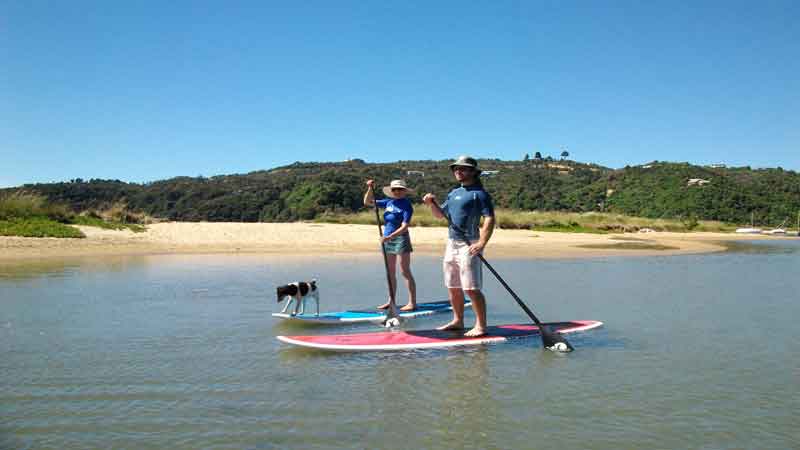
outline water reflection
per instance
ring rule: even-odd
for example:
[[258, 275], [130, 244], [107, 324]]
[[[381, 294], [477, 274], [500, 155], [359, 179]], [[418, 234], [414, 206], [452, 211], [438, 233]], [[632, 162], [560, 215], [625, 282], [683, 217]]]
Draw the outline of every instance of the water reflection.
[[0, 280], [24, 280], [40, 278], [62, 278], [67, 279], [73, 277], [75, 273], [81, 271], [85, 272], [98, 271], [123, 272], [148, 263], [147, 257], [135, 256], [116, 256], [112, 257], [92, 258], [87, 257], [75, 258], [52, 258], [12, 261], [0, 261]]
[[437, 379], [439, 385], [432, 390], [439, 395], [431, 401], [431, 406], [437, 416], [437, 430], [428, 437], [430, 446], [456, 448], [466, 445], [476, 448], [493, 448], [490, 436], [496, 417], [496, 405], [490, 387], [489, 346], [480, 346], [448, 355], [441, 364], [443, 377]]
[[714, 243], [726, 248], [725, 252], [745, 254], [790, 254], [800, 252], [800, 240], [781, 239], [780, 241], [771, 240], [737, 241], [721, 241]]
[[82, 264], [78, 261], [70, 260], [47, 260], [15, 261], [0, 261], [0, 280], [23, 280], [45, 276], [58, 277], [69, 277], [71, 273], [78, 270]]

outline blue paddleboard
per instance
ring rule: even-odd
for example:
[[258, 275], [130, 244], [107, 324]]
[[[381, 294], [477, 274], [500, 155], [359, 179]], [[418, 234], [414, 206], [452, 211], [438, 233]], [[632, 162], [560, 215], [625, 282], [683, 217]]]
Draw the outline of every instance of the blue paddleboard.
[[[351, 310], [336, 312], [320, 313], [318, 317], [313, 313], [306, 313], [293, 316], [287, 313], [273, 313], [271, 316], [282, 319], [306, 323], [329, 324], [347, 324], [360, 323], [379, 322], [383, 321], [386, 317], [385, 311], [377, 310]], [[439, 302], [418, 303], [416, 310], [407, 312], [403, 311], [399, 311], [400, 318], [409, 319], [440, 313], [451, 311], [452, 309], [449, 301], [437, 301]], [[465, 307], [471, 306], [471, 302], [465, 301]]]

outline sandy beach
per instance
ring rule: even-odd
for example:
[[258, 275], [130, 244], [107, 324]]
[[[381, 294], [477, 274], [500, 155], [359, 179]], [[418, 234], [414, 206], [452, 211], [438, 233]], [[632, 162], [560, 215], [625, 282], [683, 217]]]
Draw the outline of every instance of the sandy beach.
[[[376, 227], [367, 225], [300, 223], [191, 223], [170, 222], [150, 225], [146, 232], [114, 231], [91, 227], [79, 227], [87, 237], [82, 239], [0, 237], [0, 260], [10, 261], [23, 259], [82, 256], [162, 254], [269, 253], [292, 255], [341, 254], [368, 253], [378, 250]], [[560, 258], [596, 257], [626, 255], [638, 256], [701, 253], [725, 250], [723, 241], [764, 238], [723, 233], [671, 233], [667, 232], [610, 234], [586, 234], [497, 229], [485, 254], [494, 257]], [[415, 252], [422, 254], [440, 254], [445, 244], [446, 228], [412, 227], [411, 232]]]

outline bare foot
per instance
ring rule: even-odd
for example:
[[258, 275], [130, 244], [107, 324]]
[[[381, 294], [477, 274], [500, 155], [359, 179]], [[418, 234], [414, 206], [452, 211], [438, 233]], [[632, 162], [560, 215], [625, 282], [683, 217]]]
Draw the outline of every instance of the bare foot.
[[416, 308], [416, 304], [414, 303], [409, 303], [400, 308], [400, 311], [414, 311]]
[[449, 330], [461, 330], [465, 327], [463, 327], [463, 322], [456, 319], [454, 319], [446, 324], [436, 328], [438, 330], [444, 331]]
[[377, 307], [377, 309], [384, 310], [384, 309], [388, 309], [390, 305], [390, 302], [387, 302]]
[[465, 337], [480, 337], [486, 335], [486, 331], [483, 327], [476, 326], [464, 334]]

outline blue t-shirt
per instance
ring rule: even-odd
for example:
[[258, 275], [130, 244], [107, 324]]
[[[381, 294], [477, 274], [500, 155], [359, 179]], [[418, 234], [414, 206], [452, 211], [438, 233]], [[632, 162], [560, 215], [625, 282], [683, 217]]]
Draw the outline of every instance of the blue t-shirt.
[[480, 184], [456, 188], [449, 193], [447, 199], [440, 207], [449, 218], [452, 224], [449, 228], [448, 234], [450, 239], [464, 240], [465, 236], [461, 230], [466, 233], [466, 238], [473, 242], [479, 239], [480, 220], [482, 216], [490, 217], [494, 216], [493, 204], [490, 196]]
[[400, 199], [394, 199], [390, 198], [376, 201], [377, 206], [385, 209], [384, 214], [384, 220], [385, 224], [384, 231], [384, 236], [388, 236], [400, 227], [403, 222], [410, 224], [411, 218], [413, 214], [413, 208], [410, 201], [406, 198]]

